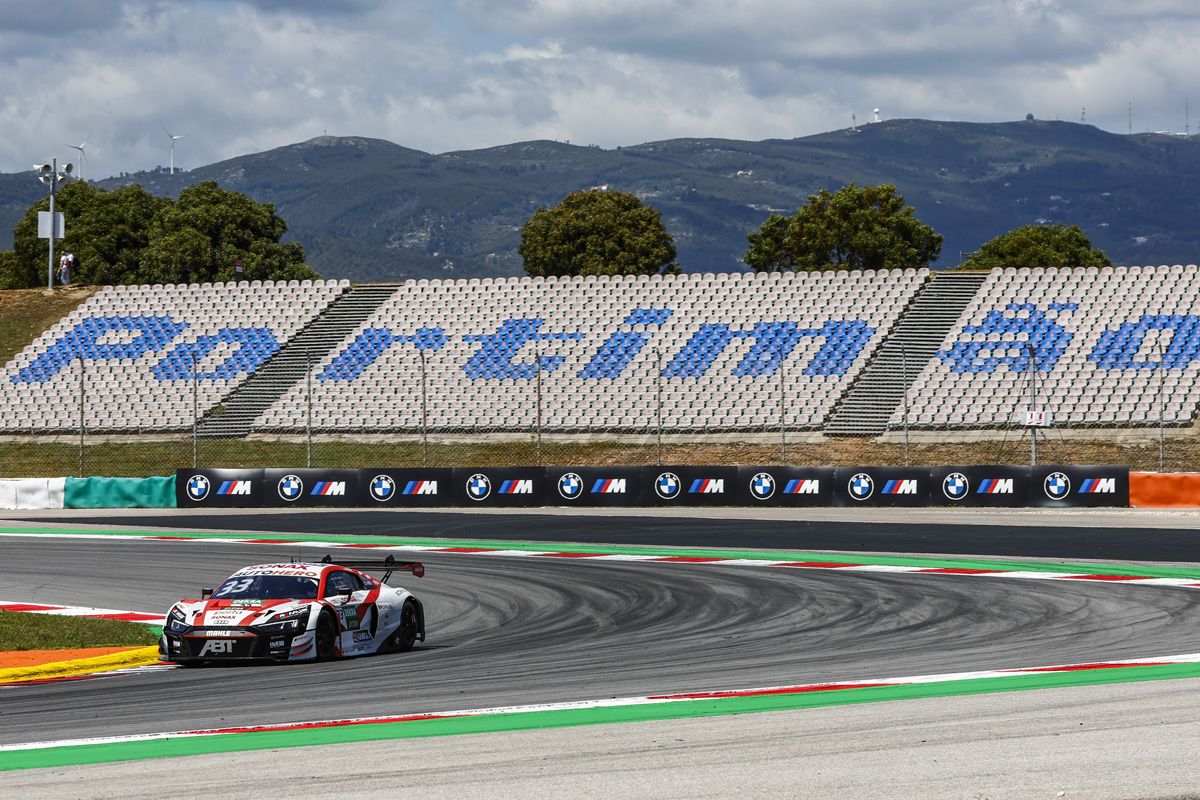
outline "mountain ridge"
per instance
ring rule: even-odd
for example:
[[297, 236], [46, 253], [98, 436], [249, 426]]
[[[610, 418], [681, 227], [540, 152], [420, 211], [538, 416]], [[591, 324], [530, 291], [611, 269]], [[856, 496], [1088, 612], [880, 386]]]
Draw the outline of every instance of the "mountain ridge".
[[[1195, 224], [1200, 201], [1189, 188], [1200, 175], [1200, 145], [1194, 140], [1155, 134], [1117, 135], [1083, 124], [1041, 121], [985, 123], [894, 120], [790, 139], [751, 141], [717, 138], [671, 139], [609, 149], [543, 140], [432, 154], [376, 138], [323, 136], [169, 175], [163, 169], [96, 181], [106, 189], [137, 182], [155, 194], [174, 196], [185, 186], [207, 179], [275, 205], [289, 224], [289, 236], [304, 244], [311, 265], [327, 277], [382, 281], [419, 277], [478, 277], [522, 274], [517, 247], [521, 224], [540, 206], [554, 204], [570, 191], [602, 186], [633, 192], [660, 211], [676, 241], [681, 267], [690, 272], [739, 271], [748, 233], [773, 211], [791, 213], [816, 189], [852, 183], [894, 183], [920, 218], [946, 237], [938, 267], [957, 265], [960, 255], [1021, 224], [1076, 223], [1117, 263], [1142, 264], [1195, 262], [1200, 233]], [[10, 247], [11, 228], [42, 189], [28, 174], [0, 175], [0, 247]]]

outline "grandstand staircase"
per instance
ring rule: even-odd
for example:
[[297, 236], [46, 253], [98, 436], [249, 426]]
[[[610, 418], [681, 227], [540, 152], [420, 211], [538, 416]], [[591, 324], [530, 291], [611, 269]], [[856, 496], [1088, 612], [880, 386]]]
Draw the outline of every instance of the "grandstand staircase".
[[824, 428], [825, 435], [856, 436], [877, 436], [883, 434], [894, 411], [903, 403], [905, 394], [930, 360], [934, 357], [947, 336], [989, 275], [985, 272], [937, 272], [925, 283], [859, 376], [833, 409]]
[[373, 284], [353, 288], [336, 299], [318, 316], [280, 348], [273, 356], [199, 422], [198, 435], [213, 437], [241, 437], [250, 433], [257, 418], [268, 409], [293, 386], [304, 379], [311, 365], [315, 365], [371, 315], [396, 292], [401, 284]]

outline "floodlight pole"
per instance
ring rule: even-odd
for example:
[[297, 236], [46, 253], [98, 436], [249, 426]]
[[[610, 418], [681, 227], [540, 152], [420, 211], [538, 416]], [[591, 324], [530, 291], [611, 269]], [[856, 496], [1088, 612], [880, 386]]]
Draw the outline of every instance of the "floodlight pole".
[[50, 198], [49, 203], [50, 227], [48, 265], [48, 284], [47, 288], [49, 292], [53, 292], [53, 282], [55, 239], [56, 228], [55, 219], [55, 206], [57, 179], [57, 160], [52, 158], [52, 167], [50, 175]]

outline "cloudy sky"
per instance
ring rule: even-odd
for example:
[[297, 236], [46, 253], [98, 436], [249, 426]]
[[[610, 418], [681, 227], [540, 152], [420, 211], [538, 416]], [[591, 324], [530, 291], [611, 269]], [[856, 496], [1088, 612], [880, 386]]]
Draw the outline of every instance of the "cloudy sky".
[[990, 121], [1035, 116], [1077, 121], [1086, 105], [1088, 123], [1124, 134], [1131, 100], [1134, 130], [1184, 130], [1186, 98], [1193, 100], [1192, 131], [1200, 126], [1200, 72], [1196, 65], [1200, 4], [1192, 0], [591, 0], [69, 0], [0, 0], [0, 171], [14, 172], [51, 157], [78, 158], [63, 145], [87, 140], [88, 178], [167, 164], [168, 128], [179, 135], [176, 164], [194, 166], [328, 134], [378, 137], [430, 152], [483, 147], [539, 137], [609, 147], [682, 136], [751, 138], [803, 136], [867, 121], [876, 105], [885, 116]]

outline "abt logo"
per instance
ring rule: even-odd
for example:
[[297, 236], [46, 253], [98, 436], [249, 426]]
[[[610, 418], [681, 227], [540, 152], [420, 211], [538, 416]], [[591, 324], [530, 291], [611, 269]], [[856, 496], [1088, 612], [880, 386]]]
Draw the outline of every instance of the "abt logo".
[[346, 481], [319, 481], [315, 482], [309, 496], [323, 496], [327, 497], [334, 496], [345, 496], [346, 492]]
[[212, 655], [233, 655], [233, 641], [226, 639], [218, 639], [216, 640], [206, 640], [198, 655], [200, 657]]

